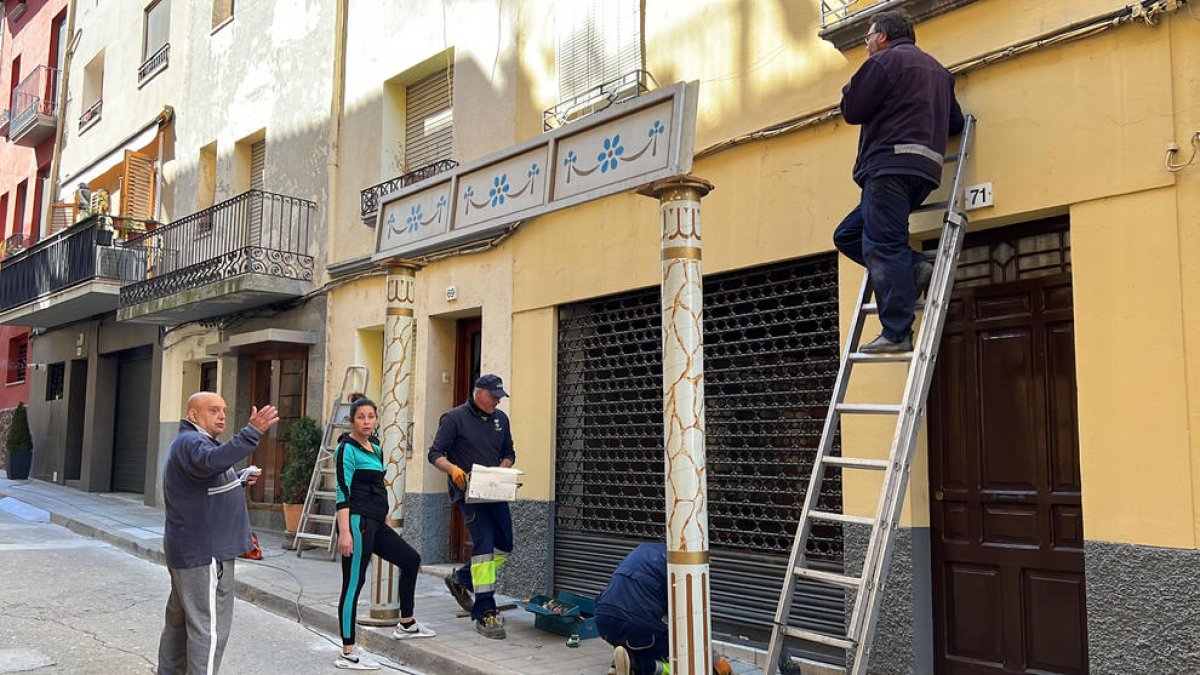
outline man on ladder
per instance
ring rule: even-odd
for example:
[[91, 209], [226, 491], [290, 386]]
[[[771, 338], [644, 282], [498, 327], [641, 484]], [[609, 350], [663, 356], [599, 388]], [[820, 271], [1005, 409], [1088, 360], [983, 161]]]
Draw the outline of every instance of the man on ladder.
[[[911, 23], [903, 13], [883, 12], [875, 14], [866, 38], [869, 57], [843, 91], [842, 114], [848, 122], [863, 125], [853, 179], [863, 188], [860, 203], [840, 224], [833, 238], [838, 249], [867, 269], [849, 328], [800, 518], [777, 610], [764, 668], [766, 675], [793, 672], [794, 660], [783, 643], [789, 638], [846, 650], [851, 675], [866, 675], [876, 622], [886, 587], [887, 571], [934, 368], [967, 221], [961, 210], [961, 186], [970, 154], [975, 117], [964, 117], [953, 94], [953, 76], [931, 57], [917, 49]], [[871, 527], [860, 576], [812, 568], [807, 555], [807, 540], [816, 522]], [[828, 470], [882, 472], [883, 480], [873, 517], [821, 510], [818, 499]], [[846, 589], [848, 610], [845, 634], [836, 634], [794, 621], [791, 609], [796, 584], [802, 582]], [[899, 402], [847, 401], [851, 378], [861, 365], [907, 363], [904, 391]], [[871, 448], [843, 446], [839, 454], [834, 442], [846, 417], [895, 416], [895, 429], [887, 459], [872, 456]], [[908, 245], [908, 217], [914, 210], [945, 209], [935, 264], [931, 266]], [[921, 203], [940, 182], [943, 164], [956, 164], [946, 202]], [[874, 341], [861, 345], [864, 324], [872, 314], [878, 314], [884, 331]], [[944, 157], [948, 135], [962, 133], [958, 155]], [[912, 332], [919, 293], [927, 295], [919, 333]]]
[[844, 219], [833, 234], [836, 249], [868, 270], [883, 327], [882, 335], [859, 349], [863, 353], [912, 352], [912, 330], [916, 300], [929, 284], [933, 267], [908, 245], [908, 217], [940, 183], [948, 135], [957, 135], [963, 130], [964, 118], [954, 94], [954, 77], [932, 57], [916, 47], [914, 25], [901, 10], [877, 13], [865, 39], [869, 57], [843, 89], [842, 116], [848, 123], [862, 125], [853, 178], [862, 189], [861, 201]]

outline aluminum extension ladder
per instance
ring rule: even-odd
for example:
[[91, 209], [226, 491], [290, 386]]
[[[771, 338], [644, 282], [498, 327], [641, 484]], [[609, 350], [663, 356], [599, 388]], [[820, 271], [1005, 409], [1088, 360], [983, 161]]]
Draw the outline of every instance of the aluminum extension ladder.
[[298, 558], [306, 548], [325, 548], [331, 560], [335, 557], [336, 514], [322, 513], [322, 503], [337, 504], [335, 455], [341, 433], [350, 431], [349, 411], [351, 403], [349, 397], [355, 393], [365, 394], [369, 379], [369, 370], [363, 365], [352, 365], [346, 369], [339, 394], [332, 404], [322, 441], [314, 467], [294, 542]]
[[[869, 303], [871, 288], [866, 274], [845, 346], [789, 561], [789, 574], [784, 582], [768, 648], [765, 675], [777, 673], [787, 637], [844, 649], [853, 657], [847, 670], [854, 675], [866, 674], [893, 546], [893, 535], [899, 523], [912, 462], [914, 448], [923, 417], [967, 221], [962, 211], [963, 181], [975, 126], [974, 116], [965, 117], [959, 154], [946, 156], [946, 164], [956, 163], [947, 201], [927, 203], [916, 211], [945, 210], [942, 233], [926, 300], [916, 305], [924, 310], [912, 352], [876, 355], [857, 352], [866, 317], [878, 313], [877, 304]], [[814, 521], [871, 526], [871, 533], [863, 565], [863, 577], [854, 577], [810, 568], [806, 553], [807, 541]], [[833, 636], [789, 624], [794, 591], [799, 580], [855, 591], [855, 599], [846, 635]], [[850, 470], [884, 471], [884, 481], [874, 518], [819, 511], [816, 505], [828, 467]], [[885, 460], [829, 454], [843, 415], [898, 415], [889, 457]], [[846, 403], [845, 398], [854, 365], [901, 361], [909, 364], [902, 402], [896, 404]], [[805, 662], [788, 654], [785, 661]]]

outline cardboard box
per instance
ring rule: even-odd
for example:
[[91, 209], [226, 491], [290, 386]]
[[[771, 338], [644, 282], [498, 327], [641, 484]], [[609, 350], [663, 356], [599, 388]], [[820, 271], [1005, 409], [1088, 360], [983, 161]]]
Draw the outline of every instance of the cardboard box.
[[511, 502], [516, 500], [517, 489], [521, 484], [518, 479], [524, 472], [513, 468], [487, 467], [474, 464], [470, 473], [465, 499], [467, 503]]

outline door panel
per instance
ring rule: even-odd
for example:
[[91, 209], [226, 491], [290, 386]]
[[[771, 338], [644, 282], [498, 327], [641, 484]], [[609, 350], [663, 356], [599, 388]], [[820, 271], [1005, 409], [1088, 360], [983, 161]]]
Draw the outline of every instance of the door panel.
[[117, 392], [113, 436], [112, 490], [117, 491], [143, 493], [144, 487], [149, 421], [149, 398], [152, 355], [149, 348], [141, 348], [120, 353], [118, 357]]
[[[1069, 269], [1069, 236], [1062, 232], [1005, 240], [1003, 231], [969, 241], [959, 268], [960, 282], [968, 265], [974, 275], [955, 288], [929, 402], [931, 508], [935, 641], [939, 673], [1082, 673], [1087, 671], [1083, 532], [1077, 436], [1072, 299]], [[1031, 258], [1058, 264], [1026, 264]]]
[[[481, 374], [481, 317], [458, 320], [456, 327], [456, 354], [454, 388], [456, 406], [462, 403], [471, 395], [474, 383]], [[451, 503], [451, 520], [449, 554], [450, 562], [465, 563], [470, 560], [473, 546], [469, 533], [459, 511]]]
[[287, 455], [288, 444], [292, 427], [303, 413], [305, 407], [307, 354], [302, 352], [255, 354], [251, 389], [253, 398], [251, 404], [257, 406], [268, 404], [278, 407], [280, 422], [260, 439], [259, 444], [249, 461], [263, 469], [263, 473], [251, 490], [251, 501], [263, 503], [280, 503], [282, 496], [280, 478]]

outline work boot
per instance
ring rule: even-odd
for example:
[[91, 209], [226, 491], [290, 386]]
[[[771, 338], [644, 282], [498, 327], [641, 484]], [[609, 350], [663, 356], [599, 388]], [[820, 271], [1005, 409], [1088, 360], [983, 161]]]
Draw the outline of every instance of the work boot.
[[914, 275], [915, 298], [919, 299], [926, 295], [930, 284], [933, 272], [933, 265], [926, 261], [922, 261], [914, 265], [913, 271]]
[[631, 675], [631, 658], [626, 648], [622, 646], [618, 646], [614, 648], [613, 657], [613, 670], [616, 675]]
[[491, 611], [475, 622], [475, 627], [476, 631], [485, 637], [498, 640], [506, 638], [506, 632], [503, 623], [497, 613]]
[[859, 352], [865, 354], [887, 354], [911, 352], [913, 348], [912, 343], [911, 335], [903, 340], [898, 342], [890, 340], [881, 334], [868, 344], [860, 346]]
[[457, 579], [456, 572], [453, 571], [444, 578], [445, 584], [462, 609], [467, 612], [473, 611], [474, 602], [470, 590], [462, 583]]

